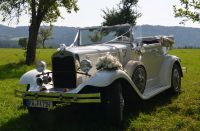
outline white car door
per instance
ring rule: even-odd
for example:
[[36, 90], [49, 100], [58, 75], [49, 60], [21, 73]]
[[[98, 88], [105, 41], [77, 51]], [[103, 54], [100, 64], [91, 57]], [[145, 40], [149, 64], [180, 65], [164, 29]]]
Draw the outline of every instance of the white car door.
[[142, 61], [146, 69], [147, 75], [147, 88], [150, 87], [159, 87], [161, 85], [160, 80], [160, 72], [162, 65], [164, 59], [163, 54], [162, 46], [159, 44], [148, 44], [150, 45], [145, 45], [143, 46], [145, 51], [141, 57], [141, 61]]

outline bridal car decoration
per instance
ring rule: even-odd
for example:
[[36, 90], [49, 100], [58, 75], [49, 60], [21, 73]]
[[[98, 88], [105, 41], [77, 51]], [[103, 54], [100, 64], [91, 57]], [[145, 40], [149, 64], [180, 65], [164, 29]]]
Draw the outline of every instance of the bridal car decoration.
[[[102, 112], [106, 114], [105, 116], [107, 120], [113, 123], [119, 123], [123, 121], [123, 111], [125, 106], [129, 107], [130, 106], [134, 107], [138, 99], [145, 100], [149, 99], [166, 90], [170, 90], [170, 93], [178, 93], [181, 88], [181, 78], [183, 75], [179, 57], [168, 54], [168, 50], [171, 49], [174, 43], [174, 38], [171, 36], [155, 36], [135, 38], [133, 34], [133, 27], [128, 24], [121, 25], [79, 28], [74, 41], [69, 47], [64, 44], [61, 44], [59, 49], [51, 56], [52, 67], [48, 67], [44, 61], [39, 62], [35, 69], [29, 71], [20, 77], [20, 84], [26, 85], [26, 89], [19, 90], [15, 90], [15, 95], [22, 98], [23, 104], [27, 109], [30, 114], [38, 115], [40, 111], [49, 111], [46, 109], [55, 108], [61, 104], [65, 104], [64, 108], [68, 108], [70, 106], [83, 104], [90, 105], [94, 104], [103, 109]], [[47, 68], [51, 68], [53, 70], [48, 70]]]
[[121, 69], [121, 70], [123, 69], [121, 64], [117, 58], [108, 53], [106, 55], [98, 58], [96, 66], [97, 70], [114, 70]]

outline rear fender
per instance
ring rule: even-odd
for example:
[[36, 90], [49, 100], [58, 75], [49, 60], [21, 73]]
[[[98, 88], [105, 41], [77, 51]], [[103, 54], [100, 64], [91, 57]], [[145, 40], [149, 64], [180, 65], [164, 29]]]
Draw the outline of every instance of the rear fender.
[[160, 75], [162, 79], [159, 81], [165, 85], [171, 85], [171, 79], [172, 71], [174, 64], [178, 64], [179, 68], [180, 66], [181, 72], [181, 77], [183, 77], [183, 74], [180, 63], [180, 59], [177, 57], [172, 55], [168, 55], [164, 62], [164, 64], [162, 66], [161, 70]]

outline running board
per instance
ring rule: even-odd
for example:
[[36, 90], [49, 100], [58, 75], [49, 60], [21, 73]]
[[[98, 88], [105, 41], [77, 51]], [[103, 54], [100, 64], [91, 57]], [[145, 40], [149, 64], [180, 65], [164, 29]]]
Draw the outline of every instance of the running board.
[[149, 99], [154, 96], [160, 93], [161, 92], [162, 92], [170, 88], [172, 86], [169, 85], [167, 86], [159, 87], [155, 87], [148, 89], [146, 89], [142, 95], [142, 99], [146, 100]]

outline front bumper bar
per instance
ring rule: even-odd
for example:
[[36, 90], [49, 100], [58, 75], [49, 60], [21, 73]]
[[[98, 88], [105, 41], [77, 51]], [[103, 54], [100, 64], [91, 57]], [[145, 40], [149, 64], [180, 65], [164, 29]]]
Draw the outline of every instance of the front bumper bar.
[[61, 102], [70, 104], [73, 103], [101, 103], [101, 97], [100, 93], [96, 93], [82, 94], [63, 93], [57, 92], [31, 92], [25, 91], [15, 90], [15, 96], [18, 97], [29, 100], [39, 100], [44, 101]]

